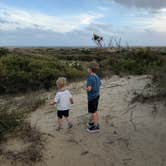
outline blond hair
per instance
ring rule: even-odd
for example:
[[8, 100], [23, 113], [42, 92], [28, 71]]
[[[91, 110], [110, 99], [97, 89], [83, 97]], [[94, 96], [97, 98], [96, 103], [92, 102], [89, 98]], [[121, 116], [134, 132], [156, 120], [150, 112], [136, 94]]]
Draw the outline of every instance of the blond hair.
[[56, 82], [57, 87], [61, 88], [65, 87], [65, 86], [67, 82], [65, 77], [59, 77]]

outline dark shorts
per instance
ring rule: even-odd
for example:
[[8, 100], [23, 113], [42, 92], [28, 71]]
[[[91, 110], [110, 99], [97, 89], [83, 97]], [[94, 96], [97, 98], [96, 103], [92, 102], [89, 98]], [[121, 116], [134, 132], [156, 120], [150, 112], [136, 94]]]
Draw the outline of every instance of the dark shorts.
[[58, 118], [62, 119], [64, 115], [65, 118], [69, 117], [69, 110], [58, 110], [57, 113]]
[[91, 113], [95, 113], [97, 111], [98, 107], [99, 96], [94, 99], [90, 101], [88, 101], [88, 112]]

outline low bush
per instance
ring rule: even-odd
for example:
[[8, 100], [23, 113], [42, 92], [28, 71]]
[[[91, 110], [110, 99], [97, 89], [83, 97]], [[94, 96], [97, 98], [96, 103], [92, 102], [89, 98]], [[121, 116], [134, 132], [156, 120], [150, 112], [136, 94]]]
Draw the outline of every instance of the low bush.
[[5, 48], [0, 48], [0, 57], [5, 56], [7, 56], [9, 54], [9, 50]]
[[23, 114], [19, 112], [16, 111], [18, 110], [15, 110], [9, 111], [9, 108], [6, 106], [2, 107], [1, 105], [0, 110], [0, 142], [3, 139], [4, 135], [8, 133], [8, 132], [13, 130], [14, 129], [18, 126], [22, 124], [24, 117], [23, 119]]
[[161, 66], [163, 63], [161, 56], [156, 52], [152, 51], [148, 49], [142, 49], [138, 50], [133, 50], [128, 52], [122, 53], [122, 52], [112, 56], [110, 56], [107, 62], [107, 65], [109, 65], [109, 69], [116, 74], [118, 74], [122, 73], [135, 75], [146, 74], [150, 72], [152, 68], [154, 68], [157, 66]]
[[10, 55], [6, 57], [2, 57], [0, 60], [0, 94], [7, 93], [13, 93], [24, 92], [34, 90], [32, 91], [43, 89], [48, 89], [55, 85], [55, 80], [60, 76], [65, 76], [70, 78], [68, 79], [76, 78], [80, 78], [84, 76], [84, 73], [81, 67], [79, 66], [73, 66], [67, 65], [59, 60], [55, 58], [42, 57], [38, 57], [25, 55]]
[[157, 67], [151, 71], [152, 78], [153, 82], [156, 87], [157, 95], [159, 96], [163, 96], [165, 99], [165, 104], [166, 102], [166, 58], [165, 61], [165, 65], [162, 65]]

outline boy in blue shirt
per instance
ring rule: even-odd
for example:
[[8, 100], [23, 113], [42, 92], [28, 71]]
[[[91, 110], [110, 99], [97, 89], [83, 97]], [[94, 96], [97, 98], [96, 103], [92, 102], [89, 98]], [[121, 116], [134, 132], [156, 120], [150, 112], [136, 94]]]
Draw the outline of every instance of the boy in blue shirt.
[[101, 82], [99, 76], [95, 73], [97, 68], [97, 64], [93, 64], [93, 63], [89, 65], [88, 69], [88, 73], [89, 75], [87, 79], [87, 83], [86, 87], [88, 99], [88, 112], [91, 113], [91, 120], [88, 124], [88, 126], [87, 131], [90, 132], [98, 132], [100, 128], [99, 127], [98, 118], [99, 120], [98, 116], [98, 112], [97, 111], [98, 107], [98, 103], [100, 96], [100, 90]]

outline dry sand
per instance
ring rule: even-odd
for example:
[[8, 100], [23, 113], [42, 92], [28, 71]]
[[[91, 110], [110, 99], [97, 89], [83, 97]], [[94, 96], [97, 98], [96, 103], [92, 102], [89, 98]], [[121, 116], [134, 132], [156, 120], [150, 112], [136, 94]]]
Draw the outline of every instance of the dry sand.
[[[146, 104], [136, 103], [133, 105], [129, 104], [133, 96], [134, 92], [140, 93], [144, 88], [144, 86], [150, 82], [149, 78], [145, 76], [125, 78], [120, 78], [115, 76], [110, 79], [103, 80], [99, 109], [101, 129], [100, 133], [90, 134], [86, 132], [86, 122], [88, 121], [87, 106], [86, 93], [84, 90], [84, 83], [75, 83], [70, 85], [69, 88], [72, 91], [75, 103], [72, 107], [71, 114], [71, 118], [75, 126], [70, 130], [67, 129], [65, 124], [63, 130], [59, 132], [56, 131], [56, 114], [53, 107], [47, 105], [41, 109], [38, 110], [32, 114], [31, 119], [32, 124], [36, 123], [42, 132], [52, 134], [47, 141], [45, 156], [47, 165], [52, 166], [78, 166], [82, 166], [86, 165], [91, 166], [162, 166], [166, 165], [166, 114], [164, 106], [160, 103], [152, 103]], [[158, 112], [154, 114], [154, 104], [156, 105]], [[52, 97], [52, 93], [50, 97]]]
[[[48, 105], [47, 104], [31, 114], [30, 119], [32, 125], [37, 125], [40, 131], [46, 134], [47, 138], [44, 152], [44, 162], [36, 164], [34, 165], [39, 166], [45, 165], [52, 166], [130, 166], [166, 166], [166, 109], [163, 103], [159, 102], [154, 103], [135, 103], [131, 106], [130, 102], [133, 97], [135, 92], [139, 93], [142, 92], [146, 84], [150, 83], [148, 76], [133, 76], [120, 78], [116, 76], [109, 79], [104, 79], [101, 88], [101, 95], [99, 107], [99, 112], [101, 128], [101, 132], [91, 134], [86, 131], [86, 124], [88, 120], [87, 107], [87, 100], [83, 82], [70, 84], [69, 87], [73, 95], [75, 103], [72, 107], [70, 114], [70, 117], [74, 125], [72, 129], [68, 129], [64, 121], [64, 129], [61, 131], [56, 131], [57, 123], [55, 108]], [[48, 94], [48, 102], [53, 96], [53, 91]]]

